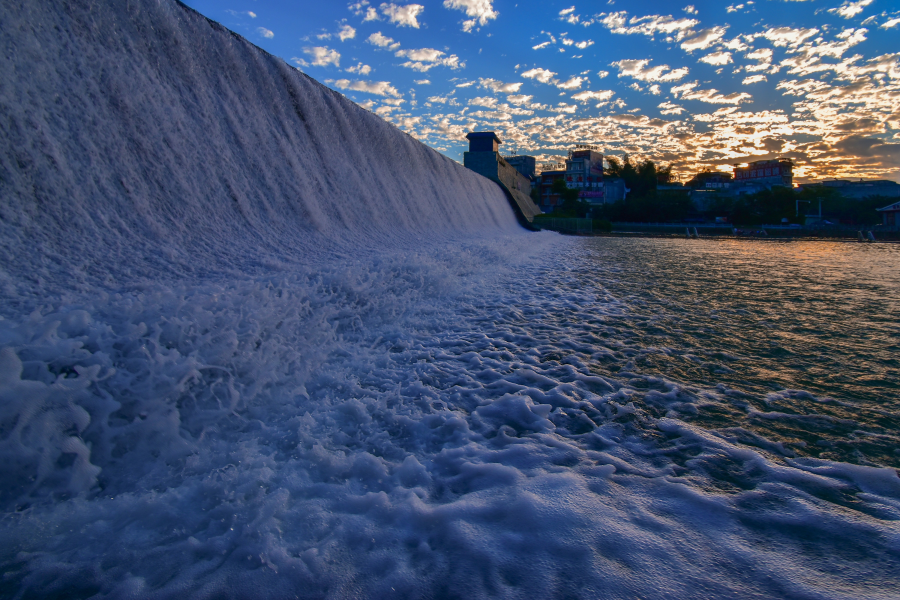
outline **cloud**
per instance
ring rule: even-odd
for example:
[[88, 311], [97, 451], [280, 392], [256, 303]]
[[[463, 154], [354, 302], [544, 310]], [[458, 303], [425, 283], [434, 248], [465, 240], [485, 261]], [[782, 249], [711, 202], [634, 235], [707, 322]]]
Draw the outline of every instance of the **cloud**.
[[337, 80], [326, 80], [326, 83], [332, 84], [339, 89], [363, 92], [381, 96], [401, 97], [401, 93], [388, 82], [374, 82], [358, 80], [352, 81], [345, 79]]
[[878, 138], [870, 137], [865, 137], [858, 135], [851, 135], [834, 144], [833, 147], [839, 154], [871, 158], [877, 158], [886, 159], [885, 162], [892, 166], [900, 166], [900, 144], [895, 144], [887, 143]]
[[550, 41], [546, 41], [532, 47], [532, 49], [537, 50], [542, 49], [550, 45], [551, 43]]
[[887, 21], [880, 26], [882, 28], [888, 29], [900, 24], [900, 17], [896, 18], [893, 18]]
[[355, 38], [356, 32], [354, 28], [349, 25], [345, 24], [341, 28], [337, 35], [342, 42], [347, 40]]
[[697, 100], [708, 103], [719, 104], [739, 104], [743, 102], [748, 101], [753, 97], [750, 94], [742, 92], [725, 95], [720, 94], [717, 89], [701, 90], [695, 90], [698, 84], [695, 82], [685, 84], [671, 88], [670, 92], [677, 98], [680, 96], [682, 100]]
[[720, 66], [733, 62], [731, 53], [720, 51], [705, 56], [699, 59], [700, 62], [703, 62], [711, 65]]
[[609, 90], [602, 90], [594, 91], [586, 90], [575, 94], [571, 98], [574, 100], [585, 103], [591, 101], [608, 102], [616, 92]]
[[542, 83], [546, 84], [550, 83], [552, 79], [557, 73], [541, 68], [534, 68], [532, 69], [521, 73], [521, 76], [527, 78], [534, 79]]
[[367, 42], [376, 46], [386, 48], [390, 50], [395, 50], [400, 47], [400, 43], [389, 37], [385, 36], [379, 32], [371, 34], [367, 39]]
[[257, 31], [257, 33], [265, 38], [270, 39], [274, 38], [275, 33], [270, 30], [263, 27], [258, 27], [256, 31]]
[[658, 65], [653, 67], [649, 67], [650, 59], [641, 59], [639, 60], [627, 60], [617, 61], [611, 64], [619, 69], [619, 78], [627, 76], [638, 80], [650, 82], [668, 82], [677, 81], [683, 78], [689, 74], [688, 68], [684, 67], [672, 70], [668, 65]]
[[698, 10], [693, 5], [689, 5], [682, 9], [685, 13], [694, 15], [698, 14]]
[[391, 23], [395, 24], [399, 27], [406, 26], [419, 29], [419, 24], [417, 20], [418, 15], [424, 11], [424, 6], [417, 4], [411, 4], [402, 6], [391, 3], [382, 3], [379, 7], [382, 13]]
[[819, 33], [819, 30], [815, 28], [805, 29], [795, 29], [788, 27], [782, 27], [778, 28], [770, 28], [760, 36], [770, 40], [776, 47], [797, 47], [807, 39]]
[[614, 33], [626, 35], [639, 34], [653, 37], [658, 33], [675, 36], [676, 41], [683, 39], [692, 28], [699, 24], [699, 20], [687, 18], [676, 19], [671, 16], [652, 15], [643, 17], [633, 17], [629, 20], [627, 11], [612, 13], [602, 13], [597, 16], [601, 25], [605, 27]]
[[431, 81], [427, 79], [423, 79], [421, 80], [415, 80], [414, 84], [415, 83], [418, 85], [430, 85], [431, 83]]
[[702, 30], [696, 34], [692, 38], [688, 39], [681, 43], [681, 48], [689, 53], [698, 50], [706, 49], [723, 37], [727, 29], [726, 27], [715, 27]]
[[478, 87], [482, 88], [489, 89], [495, 92], [500, 92], [508, 94], [518, 92], [520, 88], [523, 84], [521, 82], [505, 83], [489, 78], [480, 78], [479, 81]]
[[768, 80], [765, 75], [754, 75], [745, 78], [742, 83], [743, 85], [747, 85]]
[[597, 73], [598, 77], [602, 79], [603, 78], [607, 77], [609, 74], [609, 72], [604, 70], [602, 70]]
[[485, 26], [489, 20], [496, 19], [499, 13], [493, 9], [492, 0], [444, 0], [443, 6], [448, 9], [463, 10], [470, 19], [463, 21], [463, 31], [468, 32], [472, 30], [476, 25], [481, 26]]
[[845, 19], [849, 19], [862, 12], [865, 7], [871, 4], [874, 0], [860, 0], [856, 2], [845, 1], [840, 7], [836, 8], [828, 9], [829, 13], [837, 14]]
[[354, 73], [365, 76], [369, 74], [373, 69], [368, 65], [366, 65], [360, 62], [355, 66], [351, 66], [344, 70], [347, 72]]
[[679, 115], [685, 111], [684, 107], [679, 106], [667, 101], [658, 105], [658, 108], [663, 109], [659, 112], [664, 115]]
[[465, 62], [461, 63], [457, 55], [445, 56], [445, 52], [430, 48], [424, 48], [420, 49], [411, 49], [399, 50], [395, 52], [395, 56], [411, 59], [401, 65], [421, 72], [425, 72], [434, 67], [439, 66], [445, 66], [454, 70], [465, 67]]
[[[314, 66], [324, 67], [330, 65], [339, 67], [340, 53], [326, 47], [304, 47], [303, 52], [311, 57], [311, 64]], [[300, 64], [304, 62], [299, 59], [293, 59]]]
[[513, 104], [518, 105], [526, 104], [530, 103], [533, 98], [533, 95], [511, 95], [507, 97], [507, 101]]
[[580, 88], [583, 82], [587, 80], [587, 78], [577, 76], [573, 76], [564, 82], [557, 82], [556, 85], [558, 88], [567, 90]]

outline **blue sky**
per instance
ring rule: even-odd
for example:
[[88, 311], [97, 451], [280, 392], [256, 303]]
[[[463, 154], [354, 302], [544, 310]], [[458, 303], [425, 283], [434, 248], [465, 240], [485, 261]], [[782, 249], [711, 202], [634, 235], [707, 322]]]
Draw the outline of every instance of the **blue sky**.
[[687, 3], [610, 0], [555, 2], [491, 0], [421, 0], [412, 3], [368, 1], [190, 0], [186, 3], [459, 162], [470, 130], [495, 130], [504, 142], [500, 149], [538, 156], [539, 163], [551, 165], [576, 144], [596, 144], [608, 155], [650, 159], [674, 166], [684, 179], [701, 168], [730, 169], [731, 164], [779, 156], [791, 157], [796, 162], [795, 181], [833, 177], [900, 178], [900, 0], [769, 0]]

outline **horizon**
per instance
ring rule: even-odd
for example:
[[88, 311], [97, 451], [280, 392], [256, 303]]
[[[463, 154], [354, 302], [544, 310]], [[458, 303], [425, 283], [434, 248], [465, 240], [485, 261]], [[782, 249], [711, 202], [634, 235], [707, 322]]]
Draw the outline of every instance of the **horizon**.
[[726, 3], [696, 2], [682, 6], [656, 1], [642, 3], [638, 11], [618, 2], [509, 2], [501, 0], [450, 0], [407, 3], [354, 2], [299, 5], [278, 0], [238, 0], [227, 6], [213, 0], [189, 0], [185, 3], [460, 163], [467, 145], [466, 132], [494, 130], [502, 140], [501, 152], [535, 155], [539, 166], [556, 162], [577, 144], [597, 144], [605, 155], [650, 159], [662, 166], [670, 164], [683, 181], [705, 168], [730, 172], [732, 164], [783, 157], [794, 160], [796, 183], [827, 179], [900, 179], [900, 57], [894, 41], [900, 28], [900, 6], [881, 0], [765, 0]]

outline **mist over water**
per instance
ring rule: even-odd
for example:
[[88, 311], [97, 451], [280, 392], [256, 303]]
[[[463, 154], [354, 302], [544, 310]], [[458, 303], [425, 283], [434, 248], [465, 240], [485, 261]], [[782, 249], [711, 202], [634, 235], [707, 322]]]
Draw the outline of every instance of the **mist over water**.
[[896, 246], [748, 241], [580, 239], [521, 230], [498, 188], [439, 155], [215, 24], [175, 3], [73, 1], [57, 7], [3, 6], [0, 40], [10, 53], [0, 65], [0, 194], [0, 595], [16, 598], [351, 597], [464, 598], [602, 597], [893, 598], [900, 575], [900, 479], [897, 475], [897, 251]]

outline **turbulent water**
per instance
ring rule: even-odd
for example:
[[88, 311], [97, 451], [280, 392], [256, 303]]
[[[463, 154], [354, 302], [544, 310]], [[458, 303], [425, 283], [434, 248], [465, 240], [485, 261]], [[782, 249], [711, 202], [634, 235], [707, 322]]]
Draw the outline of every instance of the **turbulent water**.
[[900, 490], [898, 441], [898, 246], [880, 244], [579, 238], [521, 231], [500, 190], [206, 19], [172, 2], [84, 2], [39, 7], [2, 5], [0, 78], [0, 512], [0, 596], [17, 598], [372, 598], [697, 598], [894, 598], [900, 573]]

